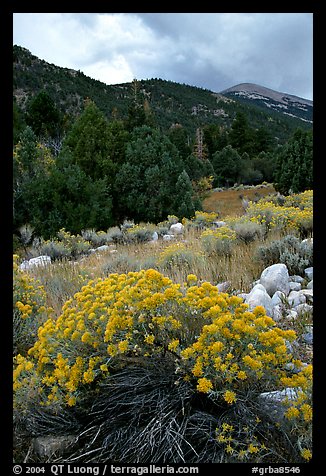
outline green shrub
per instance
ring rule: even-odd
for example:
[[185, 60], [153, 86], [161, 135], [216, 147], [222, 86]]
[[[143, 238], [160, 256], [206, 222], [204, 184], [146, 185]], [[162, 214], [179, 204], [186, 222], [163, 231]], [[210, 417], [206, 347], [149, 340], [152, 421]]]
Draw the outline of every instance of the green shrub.
[[258, 247], [255, 256], [263, 262], [264, 266], [269, 266], [276, 263], [282, 263], [286, 265], [290, 274], [297, 274], [302, 275], [305, 268], [313, 265], [313, 246], [311, 241], [303, 242], [298, 238], [292, 235], [288, 235], [281, 239], [273, 241], [266, 245], [262, 245]]
[[232, 227], [236, 234], [236, 238], [239, 242], [243, 242], [247, 244], [257, 239], [261, 239], [264, 234], [264, 229], [260, 224], [253, 222], [247, 221], [235, 223], [233, 227]]
[[120, 228], [117, 226], [113, 227], [110, 227], [107, 231], [107, 242], [109, 243], [118, 244], [122, 244], [124, 241], [124, 235]]

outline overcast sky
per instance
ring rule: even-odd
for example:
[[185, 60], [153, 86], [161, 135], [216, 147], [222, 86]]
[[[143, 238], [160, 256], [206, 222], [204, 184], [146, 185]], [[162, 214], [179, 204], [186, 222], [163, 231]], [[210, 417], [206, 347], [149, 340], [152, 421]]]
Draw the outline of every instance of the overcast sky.
[[100, 13], [13, 13], [13, 43], [29, 49], [31, 53], [48, 62], [61, 66], [83, 71], [86, 75], [108, 84], [115, 84], [140, 79], [161, 78], [204, 88], [217, 92], [243, 82], [252, 82], [275, 90], [313, 100], [313, 13]]

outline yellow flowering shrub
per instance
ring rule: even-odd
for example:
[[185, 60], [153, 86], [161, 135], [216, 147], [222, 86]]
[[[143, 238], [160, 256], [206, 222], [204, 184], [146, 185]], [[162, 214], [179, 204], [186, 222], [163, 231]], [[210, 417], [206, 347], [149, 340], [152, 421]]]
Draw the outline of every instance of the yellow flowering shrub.
[[214, 221], [218, 220], [218, 213], [213, 212], [195, 211], [195, 218], [194, 216], [193, 221], [196, 225], [203, 226], [211, 226]]
[[312, 204], [313, 196], [313, 192], [310, 190], [302, 193], [286, 197], [284, 205], [276, 205], [273, 201], [269, 201], [266, 199], [261, 199], [258, 203], [250, 202], [246, 212], [246, 216], [249, 220], [265, 226], [268, 230], [277, 228], [278, 229], [285, 233], [295, 232], [297, 231], [304, 235], [312, 232], [313, 226], [313, 208]]
[[[28, 352], [28, 358], [17, 356], [15, 372], [15, 387], [17, 391], [22, 385], [21, 378], [26, 378], [27, 369], [35, 371], [41, 380], [42, 394], [47, 403], [59, 400], [71, 405], [77, 402], [86, 386], [100, 381], [116, 368], [127, 365], [129, 360], [170, 354], [178, 363], [178, 373], [187, 381], [192, 382], [197, 391], [222, 402], [227, 406], [234, 404], [256, 385], [259, 391], [271, 387], [275, 389], [291, 387], [301, 390], [301, 402], [296, 406], [305, 421], [309, 415], [306, 397], [311, 381], [311, 367], [301, 369], [302, 363], [294, 359], [287, 349], [286, 341], [293, 341], [296, 337], [293, 331], [280, 329], [270, 317], [266, 316], [264, 308], [258, 307], [251, 313], [241, 298], [219, 292], [217, 287], [208, 282], [199, 284], [195, 275], [189, 275], [183, 286], [174, 283], [156, 270], [150, 269], [126, 274], [111, 274], [108, 278], [91, 281], [63, 305], [61, 314], [57, 320], [49, 319], [38, 329], [38, 340]], [[290, 376], [284, 367], [291, 361], [300, 372]]]
[[295, 367], [302, 371], [288, 377], [285, 367], [293, 358], [287, 349], [286, 342], [294, 340], [296, 336], [293, 330], [284, 330], [277, 327], [273, 319], [265, 315], [265, 309], [259, 306], [252, 312], [248, 311], [247, 305], [243, 303], [241, 298], [234, 296], [229, 296], [225, 293], [218, 293], [215, 286], [209, 285], [213, 287], [209, 298], [197, 295], [199, 288], [190, 289], [185, 298], [189, 305], [194, 306], [202, 311], [202, 316], [209, 321], [203, 327], [199, 336], [192, 345], [181, 351], [181, 356], [192, 365], [191, 370], [194, 377], [208, 379], [212, 384], [211, 391], [213, 397], [224, 399], [229, 404], [236, 402], [237, 394], [242, 395], [255, 384], [262, 389], [267, 387], [280, 388], [290, 387], [301, 389], [304, 393], [311, 385], [311, 366], [303, 367], [300, 361], [295, 361]]
[[[91, 281], [63, 305], [62, 313], [57, 320], [50, 319], [38, 330], [38, 339], [34, 346], [29, 350], [27, 359], [32, 361], [38, 374], [42, 376], [43, 395], [47, 396], [48, 403], [59, 396], [70, 404], [78, 399], [79, 392], [85, 384], [89, 384], [104, 377], [110, 368], [114, 368], [115, 362], [124, 356], [129, 357], [149, 356], [167, 351], [174, 352], [178, 347], [176, 331], [180, 328], [181, 322], [173, 313], [181, 298], [180, 285], [175, 284], [155, 270], [139, 271], [139, 273], [111, 274], [108, 278]], [[20, 372], [15, 372], [16, 389], [20, 388]], [[22, 372], [26, 368], [21, 366]]]
[[210, 228], [213, 224], [214, 221], [218, 220], [218, 213], [214, 212], [195, 211], [195, 216], [190, 219], [186, 218], [183, 218], [182, 221], [183, 225], [188, 229], [193, 228], [201, 230], [201, 229]]
[[306, 190], [306, 191], [296, 194], [292, 194], [285, 197], [285, 200], [284, 205], [286, 206], [297, 207], [301, 209], [308, 209], [312, 210], [313, 206], [313, 190]]
[[206, 252], [210, 253], [214, 253], [228, 255], [232, 252], [232, 246], [235, 242], [236, 238], [236, 232], [227, 226], [223, 226], [216, 229], [207, 229], [203, 231], [200, 237], [201, 242], [203, 247]]
[[48, 319], [49, 315], [53, 310], [47, 306], [45, 290], [40, 281], [31, 276], [19, 268], [19, 259], [18, 255], [13, 255], [13, 335], [14, 353], [26, 354], [27, 350], [31, 347], [37, 338], [37, 333], [38, 327]]
[[[22, 413], [30, 401], [55, 411], [81, 405], [92, 395], [97, 395], [103, 383], [130, 365], [146, 366], [148, 362], [159, 361], [173, 369], [176, 387], [186, 386], [204, 402], [214, 402], [225, 420], [217, 419], [216, 440], [229, 459], [240, 461], [257, 461], [266, 454], [264, 440], [256, 439], [256, 422], [249, 421], [248, 431], [241, 422], [234, 431], [227, 416], [237, 415], [237, 408], [246, 408], [248, 401], [258, 407], [258, 401], [252, 402], [263, 391], [293, 388], [297, 397], [285, 402], [284, 417], [292, 435], [299, 435], [301, 458], [305, 461], [310, 458], [309, 440], [301, 435], [308, 435], [312, 417], [311, 394], [312, 366], [305, 366], [290, 354], [287, 343], [297, 338], [293, 331], [279, 328], [260, 306], [251, 311], [241, 298], [220, 292], [217, 287], [208, 282], [200, 282], [194, 274], [189, 274], [183, 284], [176, 284], [156, 270], [150, 269], [126, 274], [111, 274], [107, 278], [92, 280], [64, 304], [61, 315], [55, 320], [50, 318], [38, 328], [38, 339], [25, 356], [19, 354], [14, 357], [14, 377], [15, 407]], [[289, 370], [290, 366], [296, 369], [295, 373]]]
[[157, 263], [162, 269], [170, 269], [174, 267], [179, 267], [183, 269], [188, 270], [192, 268], [196, 262], [200, 261], [202, 257], [197, 251], [195, 251], [188, 247], [183, 243], [178, 242], [167, 246], [165, 248], [159, 255]]

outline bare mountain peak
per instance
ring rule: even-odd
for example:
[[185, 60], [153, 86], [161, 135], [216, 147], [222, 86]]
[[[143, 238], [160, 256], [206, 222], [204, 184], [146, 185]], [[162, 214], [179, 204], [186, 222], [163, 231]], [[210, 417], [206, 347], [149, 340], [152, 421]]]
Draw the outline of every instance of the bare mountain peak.
[[285, 93], [273, 90], [269, 88], [252, 83], [242, 83], [219, 92], [226, 97], [239, 100], [262, 108], [277, 111], [285, 115], [294, 117], [306, 122], [312, 123], [313, 109], [313, 101]]
[[252, 83], [241, 83], [225, 90], [220, 92], [221, 95], [228, 93], [244, 93], [248, 95], [256, 95], [277, 101], [286, 105], [289, 101], [293, 102], [297, 102], [311, 106], [313, 106], [313, 101], [306, 99], [293, 95], [286, 93], [281, 92], [262, 86]]

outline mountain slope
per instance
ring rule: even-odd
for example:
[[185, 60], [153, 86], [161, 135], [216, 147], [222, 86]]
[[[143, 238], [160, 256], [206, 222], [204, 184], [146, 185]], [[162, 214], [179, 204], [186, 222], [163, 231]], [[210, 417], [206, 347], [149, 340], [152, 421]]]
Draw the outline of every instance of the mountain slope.
[[[260, 103], [256, 104], [251, 100], [243, 101], [243, 97], [226, 90], [223, 94], [192, 86], [159, 79], [137, 80], [138, 95], [145, 101], [153, 113], [157, 125], [166, 131], [175, 123], [181, 124], [190, 134], [194, 134], [196, 128], [208, 124], [215, 124], [229, 128], [238, 112], [244, 112], [247, 116], [249, 122], [253, 128], [267, 127], [273, 135], [284, 143], [297, 127], [311, 128], [311, 123], [303, 122], [301, 118], [288, 116], [280, 112], [278, 108], [262, 108]], [[123, 119], [127, 117], [128, 109], [134, 97], [134, 83], [128, 83], [109, 85], [88, 77], [83, 72], [56, 66], [38, 58], [26, 49], [16, 45], [13, 48], [13, 97], [21, 111], [25, 111], [31, 98], [42, 90], [46, 90], [64, 114], [73, 117], [81, 112], [85, 99], [89, 98], [95, 102], [108, 118], [116, 117]]]
[[263, 109], [270, 109], [292, 117], [298, 118], [306, 122], [312, 123], [313, 119], [313, 101], [295, 96], [280, 92], [261, 86], [251, 83], [242, 83], [225, 90], [220, 93], [225, 96], [234, 99], [245, 102], [247, 104], [251, 103]]

